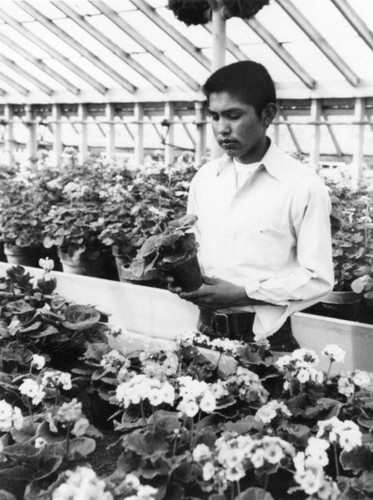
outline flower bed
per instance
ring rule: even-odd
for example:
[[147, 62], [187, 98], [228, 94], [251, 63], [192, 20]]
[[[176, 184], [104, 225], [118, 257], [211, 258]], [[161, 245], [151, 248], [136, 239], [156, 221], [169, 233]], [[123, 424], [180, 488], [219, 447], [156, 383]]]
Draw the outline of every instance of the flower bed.
[[[0, 499], [108, 499], [178, 499], [227, 500], [308, 498], [331, 499], [370, 498], [373, 460], [371, 430], [373, 415], [371, 374], [357, 369], [343, 372], [344, 351], [333, 343], [321, 351], [326, 370], [321, 372], [315, 351], [302, 348], [289, 355], [273, 355], [264, 340], [251, 345], [226, 340], [212, 341], [197, 332], [184, 333], [172, 348], [121, 352], [114, 348], [118, 332], [108, 324], [106, 315], [95, 307], [76, 304], [58, 294], [50, 263], [46, 260], [41, 276], [35, 279], [21, 267], [12, 267], [0, 281], [0, 344], [1, 352], [0, 393], [0, 487]], [[103, 422], [96, 419], [95, 403], [112, 416]], [[101, 453], [107, 443], [111, 444], [108, 464]], [[342, 366], [339, 375], [333, 375], [332, 366]]]

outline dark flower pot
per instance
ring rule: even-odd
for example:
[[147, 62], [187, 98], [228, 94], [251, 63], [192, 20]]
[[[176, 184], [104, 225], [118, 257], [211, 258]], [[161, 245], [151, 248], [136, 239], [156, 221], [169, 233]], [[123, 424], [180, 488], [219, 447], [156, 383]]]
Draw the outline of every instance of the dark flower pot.
[[352, 291], [333, 291], [325, 298], [324, 298], [320, 304], [322, 309], [326, 316], [353, 321], [358, 321], [361, 310], [362, 302], [362, 294], [358, 294]]
[[168, 268], [164, 270], [164, 274], [170, 276], [174, 278], [174, 285], [183, 289], [183, 291], [188, 292], [198, 289], [203, 283], [203, 278], [199, 264], [198, 259], [196, 254], [194, 254], [187, 260], [182, 262], [171, 267], [166, 266]]
[[[58, 249], [58, 254], [62, 264], [63, 271], [66, 273], [108, 279], [113, 279], [113, 268], [115, 265], [109, 258], [108, 253], [97, 251], [85, 251], [76, 259], [71, 258], [68, 254], [60, 249]], [[114, 257], [110, 255], [112, 261]]]
[[41, 246], [21, 247], [16, 245], [4, 244], [4, 253], [6, 257], [8, 263], [12, 265], [17, 265], [35, 267], [39, 267], [39, 259], [44, 257], [43, 252], [44, 248]]

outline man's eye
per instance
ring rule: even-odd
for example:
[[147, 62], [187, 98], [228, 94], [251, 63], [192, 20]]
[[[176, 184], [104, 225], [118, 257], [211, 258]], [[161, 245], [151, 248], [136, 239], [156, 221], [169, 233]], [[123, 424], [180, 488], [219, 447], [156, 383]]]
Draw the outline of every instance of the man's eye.
[[230, 118], [228, 119], [235, 120], [239, 119], [241, 115], [235, 114], [231, 114], [227, 117]]

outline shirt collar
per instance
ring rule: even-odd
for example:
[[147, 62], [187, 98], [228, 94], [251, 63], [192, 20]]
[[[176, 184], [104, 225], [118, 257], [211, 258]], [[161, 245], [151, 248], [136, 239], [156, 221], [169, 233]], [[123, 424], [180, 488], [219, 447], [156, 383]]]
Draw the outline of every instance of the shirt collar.
[[[284, 174], [282, 166], [282, 160], [283, 154], [281, 150], [271, 141], [268, 149], [262, 159], [261, 164], [258, 169], [265, 168], [269, 174], [275, 178], [281, 183], [284, 179]], [[217, 177], [224, 170], [232, 164], [232, 158], [225, 154], [219, 159], [216, 172]]]

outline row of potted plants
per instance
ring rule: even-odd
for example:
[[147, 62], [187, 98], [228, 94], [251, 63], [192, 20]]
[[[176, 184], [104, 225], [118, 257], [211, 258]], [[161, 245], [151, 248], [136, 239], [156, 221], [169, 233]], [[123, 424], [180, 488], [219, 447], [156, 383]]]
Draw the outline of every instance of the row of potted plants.
[[[224, 339], [212, 340], [198, 332], [191, 332], [180, 337], [173, 350], [119, 352], [115, 347], [117, 332], [98, 309], [72, 303], [57, 293], [51, 260], [41, 262], [46, 272], [37, 281], [21, 267], [11, 267], [1, 279], [0, 344], [0, 498], [8, 500], [61, 500], [89, 498], [93, 500], [260, 500], [314, 499], [325, 500], [349, 500], [372, 497], [372, 374], [358, 370], [343, 372], [344, 351], [336, 345], [326, 345], [321, 354], [330, 361], [327, 373], [318, 370], [318, 355], [303, 347], [290, 354], [274, 355], [263, 337], [250, 344]], [[118, 448], [117, 458], [105, 474], [99, 473], [108, 453], [100, 454], [100, 468], [94, 451], [103, 436]], [[96, 396], [110, 407], [111, 430], [93, 422], [92, 402]]]
[[[62, 261], [63, 269], [68, 272], [117, 279], [121, 264], [130, 264], [147, 237], [158, 232], [164, 223], [185, 214], [187, 193], [190, 180], [195, 171], [193, 163], [182, 158], [170, 169], [151, 160], [140, 168], [132, 166], [127, 162], [107, 164], [99, 158], [93, 157], [82, 165], [77, 162], [76, 151], [72, 148], [67, 148], [64, 153], [64, 163], [60, 169], [49, 167], [42, 163], [31, 168], [19, 166], [14, 169], [2, 169], [0, 205], [0, 239], [3, 243], [8, 262], [36, 266], [39, 257], [49, 256]], [[24, 252], [32, 259], [19, 261], [18, 256]], [[117, 259], [117, 270], [113, 256]]]

